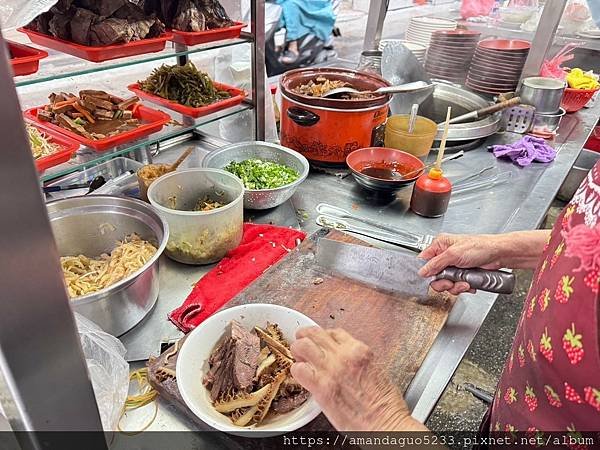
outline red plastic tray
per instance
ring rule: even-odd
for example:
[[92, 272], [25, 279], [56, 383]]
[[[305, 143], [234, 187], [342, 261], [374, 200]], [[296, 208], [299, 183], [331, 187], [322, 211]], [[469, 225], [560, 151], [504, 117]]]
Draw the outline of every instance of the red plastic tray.
[[58, 145], [61, 147], [58, 151], [51, 155], [37, 159], [35, 162], [38, 172], [42, 173], [47, 169], [62, 163], [67, 162], [78, 149], [80, 145], [79, 143], [66, 137], [37, 125], [30, 124], [41, 131], [48, 137], [50, 142]]
[[128, 86], [128, 89], [133, 92], [139, 97], [190, 117], [197, 118], [203, 116], [240, 104], [245, 99], [245, 91], [222, 83], [214, 82], [215, 87], [219, 89], [228, 91], [232, 97], [201, 107], [189, 107], [147, 92], [141, 90], [138, 83], [133, 84]]
[[215, 41], [221, 40], [239, 38], [242, 29], [247, 25], [241, 22], [234, 22], [233, 26], [197, 32], [186, 32], [175, 30], [170, 30], [173, 36], [170, 40], [177, 43], [192, 46]]
[[39, 67], [39, 61], [48, 56], [47, 52], [40, 50], [21, 44], [9, 41], [8, 42], [9, 49], [12, 56], [11, 61], [14, 76], [19, 76], [32, 74], [38, 71]]
[[37, 117], [37, 111], [42, 107], [37, 107], [26, 110], [24, 114], [26, 118], [34, 122], [43, 130], [49, 130], [58, 133], [95, 150], [102, 151], [145, 136], [160, 131], [164, 125], [168, 123], [171, 119], [168, 114], [140, 105], [135, 110], [134, 117], [140, 119], [145, 123], [133, 130], [127, 131], [114, 136], [98, 140], [90, 140], [73, 132], [48, 122], [40, 121]]
[[114, 59], [142, 54], [162, 51], [166, 47], [166, 42], [172, 39], [173, 35], [169, 32], [163, 34], [159, 37], [130, 42], [126, 44], [120, 44], [104, 46], [87, 46], [78, 44], [24, 28], [19, 28], [18, 31], [25, 33], [33, 43], [81, 58], [93, 62], [101, 62]]

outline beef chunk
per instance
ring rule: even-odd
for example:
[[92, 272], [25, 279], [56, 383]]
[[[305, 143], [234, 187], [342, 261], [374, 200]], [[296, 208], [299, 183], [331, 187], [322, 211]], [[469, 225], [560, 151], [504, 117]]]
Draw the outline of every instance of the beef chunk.
[[74, 2], [74, 0], [58, 0], [58, 1], [51, 9], [51, 10], [64, 13], [68, 11], [71, 7]]
[[286, 413], [298, 407], [304, 403], [310, 396], [309, 392], [304, 389], [292, 396], [281, 397], [273, 401], [271, 408], [274, 412], [281, 414]]
[[130, 22], [134, 21], [143, 20], [147, 17], [143, 9], [136, 5], [128, 1], [128, 2], [117, 10], [112, 16], [116, 18], [126, 19]]
[[104, 91], [98, 90], [93, 90], [87, 89], [89, 90], [82, 90], [78, 93], [80, 97], [92, 96], [99, 99], [111, 101], [111, 95], [108, 93]]
[[78, 0], [78, 4], [82, 7], [88, 9], [98, 15], [106, 17], [110, 17], [118, 10], [129, 2], [129, 0]]
[[104, 100], [101, 98], [90, 95], [82, 95], [82, 98], [87, 102], [95, 106], [92, 110], [93, 110], [97, 108], [112, 111], [113, 107], [113, 103], [107, 100]]
[[154, 38], [159, 36], [163, 34], [166, 30], [164, 25], [159, 19], [155, 18], [153, 23], [149, 30], [148, 35], [144, 37], [147, 38]]
[[52, 106], [52, 112], [55, 114], [62, 114], [74, 109], [72, 105], [63, 105], [65, 106], [57, 107]]
[[178, 6], [173, 23], [173, 27], [177, 30], [189, 32], [194, 31], [194, 32], [206, 30], [206, 21], [204, 15], [200, 13], [194, 2], [191, 0], [181, 0], [178, 2]]
[[64, 114], [60, 114], [55, 117], [60, 125], [68, 129], [70, 129], [79, 134], [89, 139], [93, 139], [92, 135], [85, 130], [82, 126], [77, 124], [70, 118]]
[[206, 28], [209, 29], [220, 28], [230, 26], [233, 24], [222, 5], [216, 0], [196, 0], [197, 7], [205, 17], [206, 21]]
[[91, 45], [101, 46], [102, 45], [108, 45], [120, 43], [126, 43], [130, 41], [133, 34], [131, 28], [128, 23], [127, 20], [123, 19], [110, 18], [96, 24], [92, 25], [90, 36]]
[[62, 39], [69, 40], [70, 38], [70, 17], [66, 15], [59, 14], [55, 14], [50, 20], [48, 24], [49, 32], [52, 36]]
[[233, 321], [226, 336], [213, 352], [209, 360], [210, 369], [203, 382], [211, 390], [211, 397], [214, 401], [224, 392], [231, 388], [242, 390], [247, 390], [251, 388], [258, 364], [258, 358], [260, 350], [260, 339], [252, 332], [247, 331], [238, 323]]
[[87, 9], [77, 8], [76, 12], [71, 22], [71, 39], [75, 42], [84, 45], [89, 44], [89, 35], [92, 24], [98, 17], [97, 15]]
[[149, 33], [151, 28], [155, 21], [154, 19], [149, 19], [147, 20], [143, 20], [132, 22], [129, 24], [131, 36], [130, 40], [138, 40], [143, 39], [147, 37]]
[[37, 113], [37, 117], [39, 120], [48, 122], [52, 122], [54, 115], [51, 111], [44, 110], [42, 109], [38, 109]]
[[253, 379], [255, 375], [258, 364], [258, 358], [260, 351], [260, 340], [257, 335], [246, 330], [234, 321], [231, 325], [231, 333], [232, 339], [236, 342], [235, 353], [235, 357], [233, 370], [234, 380], [236, 387], [244, 390], [251, 387]]

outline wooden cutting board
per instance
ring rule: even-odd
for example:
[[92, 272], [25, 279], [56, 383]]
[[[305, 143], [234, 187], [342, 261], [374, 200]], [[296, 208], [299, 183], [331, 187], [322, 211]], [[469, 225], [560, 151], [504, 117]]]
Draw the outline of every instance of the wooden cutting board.
[[[377, 289], [363, 283], [344, 277], [327, 274], [316, 264], [315, 253], [319, 241], [322, 237], [363, 245], [367, 243], [340, 232], [322, 230], [307, 238], [301, 245], [225, 305], [225, 308], [252, 303], [271, 303], [295, 309], [310, 317], [321, 326], [327, 328], [342, 328], [370, 346], [377, 358], [378, 363], [385, 367], [394, 383], [404, 392], [419, 368], [446, 320], [454, 301], [453, 296], [434, 293], [428, 298], [417, 299]], [[330, 423], [321, 415], [303, 429], [308, 431], [332, 429]], [[178, 392], [173, 392], [174, 385], [167, 389], [175, 398], [177, 405], [182, 403]], [[399, 283], [403, 279], [399, 273]]]
[[[341, 232], [323, 230], [312, 235], [303, 242], [298, 249], [272, 268], [228, 303], [226, 307], [252, 303], [271, 303], [295, 309], [308, 316], [324, 328], [343, 328], [356, 338], [369, 345], [382, 365], [387, 368], [392, 379], [404, 392], [419, 368], [446, 320], [454, 301], [452, 296], [433, 292], [429, 298], [420, 299], [377, 289], [358, 281], [329, 274], [316, 263], [315, 254], [319, 239], [324, 237], [366, 246], [365, 242]], [[402, 282], [401, 273], [397, 281]]]

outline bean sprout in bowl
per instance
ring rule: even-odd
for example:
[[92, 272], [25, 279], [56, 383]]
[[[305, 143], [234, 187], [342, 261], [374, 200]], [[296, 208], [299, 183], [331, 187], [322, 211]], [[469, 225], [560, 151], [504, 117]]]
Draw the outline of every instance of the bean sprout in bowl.
[[246, 330], [252, 330], [256, 327], [266, 328], [270, 324], [277, 324], [285, 339], [291, 343], [295, 338], [295, 333], [299, 328], [317, 325], [314, 321], [296, 310], [272, 304], [249, 304], [225, 309], [210, 317], [191, 332], [183, 344], [178, 356], [176, 370], [178, 388], [188, 408], [200, 419], [211, 427], [231, 434], [250, 437], [263, 437], [277, 435], [296, 430], [310, 422], [320, 413], [320, 409], [312, 396], [299, 406], [289, 412], [275, 415], [269, 415], [257, 425], [244, 427], [234, 425], [230, 417], [217, 411], [213, 405], [210, 392], [203, 384], [203, 379], [210, 371], [209, 358], [231, 325], [233, 320]]

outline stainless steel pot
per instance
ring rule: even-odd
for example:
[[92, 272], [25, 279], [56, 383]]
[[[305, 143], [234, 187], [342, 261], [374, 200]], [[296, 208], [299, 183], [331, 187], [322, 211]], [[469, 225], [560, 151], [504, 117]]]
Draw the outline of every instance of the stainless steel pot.
[[70, 300], [73, 309], [94, 322], [107, 332], [116, 336], [120, 336], [135, 326], [150, 312], [157, 300], [159, 291], [158, 260], [166, 245], [169, 233], [168, 226], [150, 206], [138, 200], [108, 196], [82, 196], [59, 200], [46, 204], [58, 251], [61, 256], [74, 255], [98, 256], [103, 253], [110, 253], [115, 246], [116, 242], [133, 233], [153, 243], [158, 250], [151, 260], [134, 274], [100, 291]]
[[533, 133], [553, 133], [558, 129], [563, 116], [567, 113], [563, 108], [560, 108], [558, 113], [552, 114], [540, 114], [536, 112], [534, 116], [532, 128]]
[[520, 91], [521, 102], [524, 104], [534, 106], [538, 114], [553, 114], [559, 111], [561, 102], [566, 85], [564, 81], [552, 78], [544, 77], [529, 77], [524, 79]]

